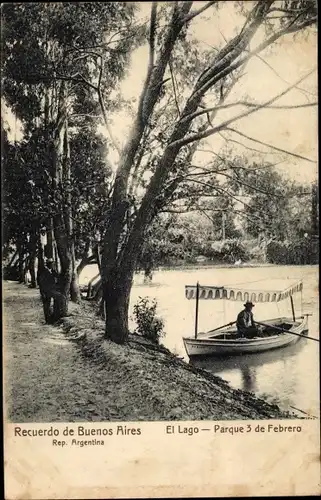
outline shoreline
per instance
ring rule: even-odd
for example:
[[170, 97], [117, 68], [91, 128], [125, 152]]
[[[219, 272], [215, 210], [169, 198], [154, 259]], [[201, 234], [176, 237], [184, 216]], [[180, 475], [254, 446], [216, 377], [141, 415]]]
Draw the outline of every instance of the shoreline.
[[[184, 272], [189, 270], [218, 269], [250, 269], [275, 268], [316, 268], [319, 266], [316, 264], [294, 265], [276, 264], [267, 263], [263, 264], [259, 263], [248, 263], [240, 266], [236, 266], [232, 264], [222, 264], [200, 263], [194, 264], [188, 264], [173, 266], [161, 266], [153, 270], [152, 274], [152, 278], [146, 285], [154, 285], [153, 279], [155, 274], [163, 272], [169, 272], [173, 271]], [[84, 281], [82, 279], [82, 273], [91, 266], [97, 266], [97, 264], [88, 264], [82, 271], [79, 277], [79, 285], [84, 293], [87, 291], [89, 281], [93, 278], [94, 275], [90, 277]], [[134, 277], [138, 278], [144, 276], [144, 271], [140, 270], [135, 272]]]
[[[135, 385], [146, 382], [148, 377], [148, 392], [152, 393], [159, 405], [168, 406], [167, 412], [161, 418], [151, 411], [147, 421], [162, 420], [202, 420], [206, 419], [221, 420], [254, 419], [258, 420], [267, 419], [283, 419], [306, 418], [292, 411], [286, 411], [248, 392], [232, 388], [227, 381], [203, 369], [187, 363], [184, 359], [174, 354], [162, 344], [156, 345], [139, 335], [130, 333], [127, 344], [121, 345], [116, 344], [104, 338], [104, 322], [93, 313], [86, 317], [80, 307], [76, 307], [69, 317], [63, 319], [62, 324], [66, 337], [75, 343], [81, 355], [102, 366], [111, 365], [118, 368], [126, 365], [126, 376], [135, 381]], [[180, 398], [181, 405], [172, 407], [166, 404], [169, 400], [173, 400]], [[187, 389], [189, 402], [182, 401], [182, 386]], [[89, 327], [94, 319], [95, 328]], [[141, 419], [133, 416], [134, 420]], [[155, 371], [155, 378], [151, 375]]]
[[[161, 266], [154, 271], [156, 272], [163, 271], [184, 270], [192, 268], [196, 269], [203, 268], [207, 268], [224, 269], [229, 268], [234, 269], [251, 268], [255, 269], [256, 268], [276, 268], [281, 267], [294, 268], [305, 267], [303, 268], [314, 267], [318, 267], [318, 264], [281, 264], [265, 263], [249, 262], [239, 265], [232, 264], [212, 263], [208, 262], [204, 263], [200, 262], [201, 263], [196, 263], [168, 266]], [[143, 274], [143, 271], [141, 271], [136, 274]]]

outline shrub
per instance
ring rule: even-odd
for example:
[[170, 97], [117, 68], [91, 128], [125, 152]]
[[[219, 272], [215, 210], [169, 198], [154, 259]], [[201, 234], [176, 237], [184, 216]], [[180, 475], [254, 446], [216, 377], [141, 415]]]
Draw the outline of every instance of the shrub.
[[3, 279], [7, 280], [18, 281], [19, 281], [19, 271], [17, 267], [11, 267], [7, 266], [3, 268]]
[[240, 240], [234, 239], [228, 239], [230, 240], [218, 241], [212, 244], [210, 252], [204, 253], [204, 255], [209, 256], [214, 260], [230, 263], [234, 263], [239, 260], [245, 261], [249, 259], [249, 253], [244, 246]]
[[318, 246], [317, 242], [307, 238], [293, 240], [292, 242], [287, 242], [273, 241], [268, 244], [267, 249], [267, 257], [268, 261], [275, 264], [296, 265], [317, 264], [319, 257]]
[[314, 264], [318, 264], [318, 247], [317, 243], [307, 238], [303, 238], [299, 240], [295, 240], [289, 245], [288, 249], [289, 255], [288, 259], [290, 264], [299, 265]]
[[139, 297], [138, 302], [134, 305], [133, 309], [135, 318], [137, 325], [136, 332], [156, 344], [159, 344], [160, 338], [165, 336], [164, 327], [164, 323], [162, 319], [158, 317], [156, 313], [157, 303], [155, 299], [151, 300], [147, 297]]
[[275, 241], [271, 241], [267, 246], [266, 251], [267, 259], [270, 263], [277, 264], [288, 264], [288, 259], [289, 261], [288, 254], [289, 254], [288, 249], [288, 244], [285, 242]]
[[253, 260], [260, 263], [264, 263], [265, 261], [265, 249], [259, 246], [256, 246], [249, 251], [251, 260]]

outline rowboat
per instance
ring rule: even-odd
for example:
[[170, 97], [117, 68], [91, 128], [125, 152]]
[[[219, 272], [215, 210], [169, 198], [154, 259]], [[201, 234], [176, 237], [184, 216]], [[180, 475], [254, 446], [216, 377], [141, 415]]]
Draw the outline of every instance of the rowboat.
[[258, 353], [244, 353], [240, 355], [208, 356], [194, 356], [190, 357], [189, 362], [192, 365], [210, 371], [214, 374], [217, 374], [228, 371], [233, 371], [238, 370], [242, 375], [244, 367], [248, 370], [254, 370], [260, 367], [280, 362], [280, 361], [285, 362], [298, 355], [307, 344], [308, 340], [307, 338], [302, 338], [299, 342], [296, 341], [287, 346], [278, 349], [270, 350]]
[[[259, 353], [293, 344], [308, 332], [308, 315], [303, 315], [296, 318], [294, 308], [293, 295], [298, 292], [302, 292], [303, 284], [301, 280], [282, 290], [274, 288], [257, 290], [251, 287], [243, 289], [238, 286], [231, 287], [215, 286], [187, 285], [185, 289], [185, 295], [188, 300], [196, 298], [195, 331], [194, 337], [182, 337], [188, 357], [205, 356], [231, 356], [243, 354]], [[246, 301], [250, 300], [257, 303], [272, 302], [277, 303], [287, 298], [291, 299], [292, 317], [280, 317], [264, 320], [254, 338], [245, 338], [238, 332], [234, 322], [204, 333], [198, 333], [198, 303], [200, 299], [211, 300], [218, 300], [222, 299], [240, 301]]]
[[279, 318], [267, 320], [265, 321], [271, 325], [287, 330], [291, 330], [292, 333], [278, 332], [278, 330], [268, 327], [262, 330], [258, 336], [250, 339], [246, 338], [240, 336], [235, 327], [224, 328], [202, 334], [197, 338], [183, 338], [185, 348], [188, 356], [232, 355], [262, 352], [296, 343], [300, 337], [293, 334], [293, 333], [302, 334], [307, 333], [308, 329], [307, 322], [307, 316], [304, 316], [295, 322], [289, 318]]

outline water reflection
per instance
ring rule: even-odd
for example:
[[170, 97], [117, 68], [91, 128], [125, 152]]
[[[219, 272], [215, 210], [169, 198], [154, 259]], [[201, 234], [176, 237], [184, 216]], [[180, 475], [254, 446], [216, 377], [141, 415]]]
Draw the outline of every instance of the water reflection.
[[[260, 393], [258, 379], [261, 372], [260, 367], [275, 364], [282, 363], [284, 368], [289, 363], [291, 371], [290, 380], [286, 380], [288, 389], [295, 385], [296, 375], [295, 370], [293, 370], [293, 358], [299, 354], [303, 349], [308, 339], [299, 339], [295, 344], [262, 353], [224, 357], [218, 358], [219, 357], [196, 358], [190, 360], [190, 364], [209, 371], [228, 380], [228, 372], [234, 371], [232, 380], [239, 379], [239, 388], [247, 392]], [[269, 372], [272, 376], [274, 368], [270, 367]]]
[[244, 367], [248, 368], [253, 367], [253, 368], [280, 361], [285, 361], [287, 359], [297, 355], [306, 345], [307, 339], [301, 339], [292, 345], [291, 345], [260, 353], [242, 354], [237, 356], [211, 357], [190, 359], [190, 363], [201, 368], [211, 371], [213, 373], [217, 373], [223, 371], [237, 369]]
[[255, 368], [251, 368], [247, 366], [243, 366], [242, 368], [241, 366], [241, 371], [243, 383], [243, 390], [250, 392], [255, 392], [256, 388], [256, 373]]

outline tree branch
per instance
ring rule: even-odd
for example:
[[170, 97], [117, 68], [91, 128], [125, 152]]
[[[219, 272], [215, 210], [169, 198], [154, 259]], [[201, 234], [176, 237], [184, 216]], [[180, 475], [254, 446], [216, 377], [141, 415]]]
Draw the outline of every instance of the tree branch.
[[143, 119], [144, 117], [144, 109], [145, 99], [147, 92], [148, 87], [150, 82], [154, 66], [155, 52], [155, 40], [156, 30], [157, 8], [157, 2], [153, 2], [151, 6], [150, 22], [149, 43], [149, 59], [146, 78], [144, 83], [143, 92], [143, 98], [140, 104], [139, 111], [140, 118]]
[[91, 56], [92, 57], [98, 58], [102, 55], [96, 52], [88, 51], [82, 51], [84, 52], [77, 57], [72, 60], [73, 63]]
[[226, 127], [226, 130], [233, 132], [247, 139], [273, 149], [280, 152], [290, 155], [303, 160], [307, 161], [311, 163], [317, 163], [317, 161], [312, 160], [306, 157], [288, 151], [283, 149], [253, 138], [232, 128], [230, 128]]
[[[255, 54], [253, 55], [257, 58], [267, 66], [278, 78], [288, 85], [290, 85], [290, 82], [282, 77], [273, 67], [273, 66], [268, 63], [262, 56], [258, 54]], [[301, 87], [296, 87], [297, 89], [298, 90], [306, 94], [309, 94], [315, 97], [316, 97], [316, 94], [305, 89]]]
[[269, 8], [272, 3], [272, 0], [267, 0], [264, 2], [258, 2], [255, 6], [249, 13], [240, 32], [225, 45], [215, 57], [210, 66], [199, 77], [193, 92], [197, 97], [199, 95], [203, 96], [207, 90], [224, 77], [231, 73], [230, 67], [233, 67], [233, 62], [240, 56], [247, 46], [265, 17]]
[[196, 140], [200, 140], [205, 138], [227, 128], [230, 124], [247, 116], [263, 108], [265, 108], [286, 94], [291, 90], [298, 84], [312, 74], [315, 70], [309, 71], [309, 73], [302, 77], [294, 84], [289, 87], [284, 91], [265, 102], [250, 109], [250, 110], [240, 114], [224, 122], [218, 126], [210, 129], [202, 133], [197, 133], [189, 136], [185, 138], [174, 142], [169, 144], [169, 147], [181, 147], [195, 141]]
[[232, 180], [238, 184], [242, 186], [245, 186], [253, 190], [254, 191], [259, 192], [262, 194], [273, 197], [278, 198], [279, 198], [279, 195], [274, 194], [276, 193], [269, 192], [252, 185], [240, 180], [238, 179], [240, 178], [232, 178], [234, 177], [224, 172], [217, 172], [218, 175], [221, 175]]
[[252, 208], [250, 205], [236, 197], [227, 191], [220, 187], [214, 186], [198, 180], [193, 180], [193, 182], [209, 187], [218, 192], [222, 194], [222, 193], [244, 205], [251, 209]]
[[[248, 172], [254, 172], [263, 168], [271, 168], [283, 162], [278, 162], [274, 164], [265, 165], [264, 167], [255, 168], [237, 167], [234, 166], [233, 163], [225, 159], [218, 155], [217, 155], [220, 159], [223, 164], [228, 163], [229, 167], [219, 170], [209, 170], [202, 167], [195, 166], [194, 168], [198, 168], [204, 171], [200, 173], [194, 173], [188, 174], [184, 177], [186, 178], [190, 176], [207, 175], [221, 175], [232, 180], [238, 184], [243, 185], [253, 190], [272, 197], [279, 197], [275, 193], [269, 192], [240, 180], [235, 172], [236, 178], [231, 175], [225, 172], [230, 169], [233, 171], [240, 169], [244, 170]], [[215, 164], [212, 166], [216, 166]]]
[[103, 71], [103, 66], [104, 62], [102, 56], [100, 56], [100, 61], [101, 61], [99, 70], [99, 74], [97, 88], [96, 88], [98, 96], [99, 103], [102, 113], [105, 125], [111, 140], [111, 141], [119, 155], [120, 157], [121, 153], [121, 148], [117, 141], [113, 135], [111, 128], [108, 121], [106, 108], [102, 94], [101, 88], [101, 84]]
[[289, 23], [286, 27], [280, 30], [263, 42], [247, 55], [216, 73], [209, 79], [200, 87], [195, 89], [195, 93], [199, 91], [202, 95], [224, 77], [226, 76], [242, 65], [254, 56], [261, 52], [277, 40], [283, 35], [293, 33], [291, 32], [299, 31], [304, 28], [311, 25], [318, 20], [316, 17], [315, 18], [311, 18], [298, 25], [293, 26], [293, 22]]
[[237, 106], [242, 106], [250, 108], [264, 107], [267, 109], [297, 109], [315, 106], [318, 105], [318, 102], [307, 103], [303, 104], [293, 105], [266, 106], [263, 102], [263, 104], [254, 103], [243, 101], [239, 101], [237, 102], [231, 103], [223, 105], [220, 105], [209, 108], [204, 109], [188, 115], [182, 119], [182, 122], [189, 120], [216, 110], [226, 109]]
[[295, 9], [291, 8], [290, 9], [276, 8], [274, 7], [269, 10], [269, 13], [274, 12], [280, 12], [288, 14], [292, 13], [295, 14], [301, 14], [307, 11], [308, 10], [303, 8], [299, 9]]
[[169, 61], [169, 66], [171, 77], [174, 94], [175, 102], [178, 113], [179, 118], [180, 116], [181, 115], [179, 106], [177, 96], [175, 83], [174, 79], [172, 66], [171, 59]]
[[187, 23], [197, 16], [199, 15], [213, 5], [214, 5], [219, 2], [216, 0], [212, 1], [210, 1], [204, 6], [191, 13], [184, 18], [184, 22]]
[[[219, 134], [226, 142], [231, 142], [239, 145], [251, 151], [253, 151], [262, 154], [266, 154], [266, 152], [261, 150], [255, 149], [257, 148], [252, 148], [246, 145], [241, 142], [234, 139], [228, 138], [226, 138], [220, 131]], [[268, 154], [277, 154], [277, 152], [271, 152]]]

